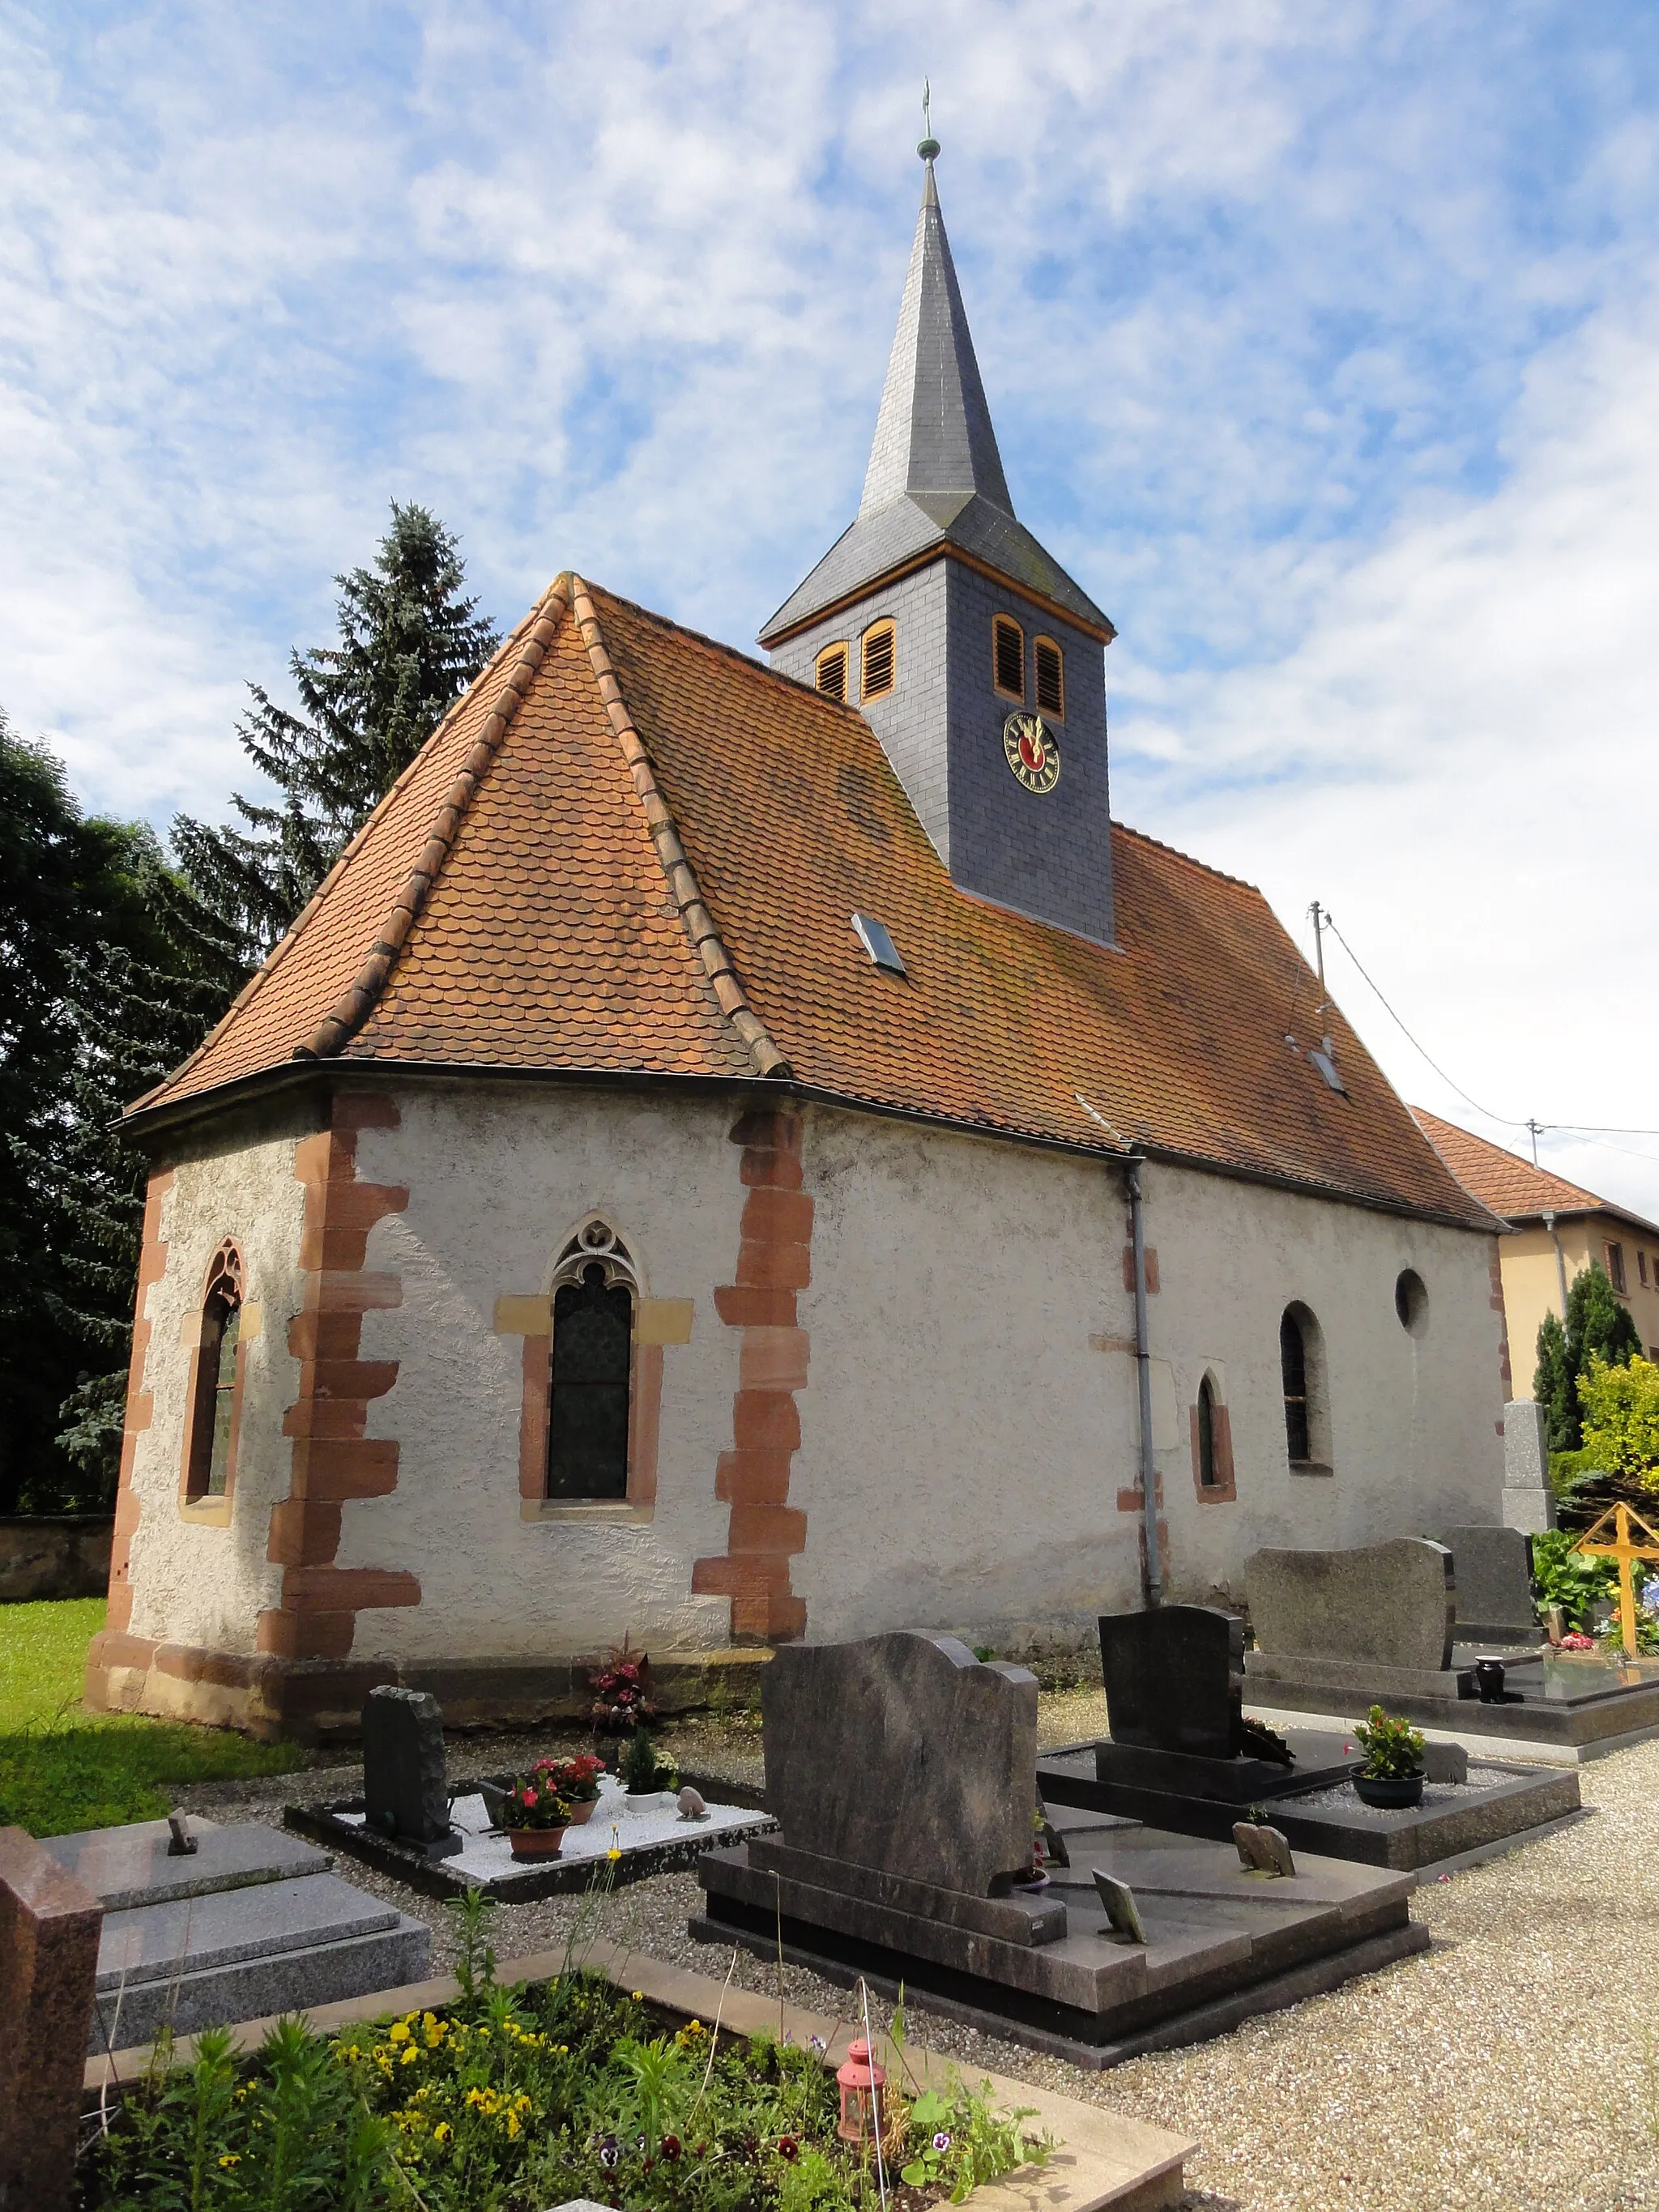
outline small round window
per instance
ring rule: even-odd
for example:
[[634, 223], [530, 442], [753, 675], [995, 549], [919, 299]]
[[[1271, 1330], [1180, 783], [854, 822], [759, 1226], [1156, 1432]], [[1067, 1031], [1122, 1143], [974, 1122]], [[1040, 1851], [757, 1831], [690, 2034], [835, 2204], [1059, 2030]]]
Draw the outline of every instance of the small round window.
[[1429, 1300], [1425, 1285], [1415, 1271], [1408, 1268], [1399, 1273], [1395, 1290], [1395, 1311], [1401, 1326], [1414, 1338], [1425, 1334], [1428, 1322]]

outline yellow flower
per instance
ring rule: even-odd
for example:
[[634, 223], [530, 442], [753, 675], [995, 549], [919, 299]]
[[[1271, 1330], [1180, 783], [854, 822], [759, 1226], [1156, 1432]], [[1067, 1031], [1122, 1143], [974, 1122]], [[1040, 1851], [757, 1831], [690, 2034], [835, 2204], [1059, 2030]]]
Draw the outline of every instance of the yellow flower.
[[621, 1849], [614, 1845], [608, 1849], [605, 1855], [607, 1859], [613, 1862], [619, 1860], [622, 1856]]
[[240, 2154], [226, 2153], [221, 2155], [218, 2160], [219, 2166], [222, 2169], [230, 2169], [240, 2162]]
[[441, 2042], [444, 2033], [444, 2024], [428, 2012], [423, 2023], [426, 2043], [428, 2048], [437, 2049]]
[[417, 2060], [421, 2055], [419, 2046], [411, 2042], [401, 2053], [400, 2063], [406, 2065]]
[[642, 1994], [641, 1990], [636, 1990], [631, 1992], [631, 1997], [634, 2002], [642, 2002]]
[[410, 2028], [408, 2021], [399, 2021], [393, 2024], [389, 2032], [389, 2040], [395, 2044], [407, 2041], [410, 2035]]
[[434, 2142], [447, 2140], [452, 2131], [450, 2124], [447, 2121], [441, 2121], [437, 2124], [433, 2131]]
[[507, 2118], [506, 2127], [509, 2138], [515, 2138], [520, 2130], [520, 2124], [516, 2113], [509, 2112]]

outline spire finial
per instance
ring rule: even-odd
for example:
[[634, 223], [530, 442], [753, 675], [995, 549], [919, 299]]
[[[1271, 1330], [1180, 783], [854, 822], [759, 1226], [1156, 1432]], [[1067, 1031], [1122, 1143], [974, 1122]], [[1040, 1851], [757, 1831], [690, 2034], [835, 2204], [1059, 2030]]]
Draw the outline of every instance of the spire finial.
[[939, 143], [933, 137], [931, 129], [930, 110], [931, 94], [929, 82], [925, 78], [922, 105], [924, 121], [924, 135], [917, 148], [918, 155], [930, 165], [941, 150]]

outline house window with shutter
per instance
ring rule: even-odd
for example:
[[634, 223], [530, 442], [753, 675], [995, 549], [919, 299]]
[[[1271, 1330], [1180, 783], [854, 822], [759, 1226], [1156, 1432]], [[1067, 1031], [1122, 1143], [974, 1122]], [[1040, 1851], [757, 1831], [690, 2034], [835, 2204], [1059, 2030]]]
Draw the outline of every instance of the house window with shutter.
[[1051, 639], [1038, 637], [1034, 645], [1036, 701], [1038, 710], [1063, 720], [1065, 714], [1063, 657], [1060, 647]]
[[1617, 1242], [1607, 1242], [1605, 1246], [1607, 1273], [1616, 1291], [1621, 1294], [1626, 1293], [1627, 1286], [1623, 1245]]
[[1009, 616], [999, 615], [994, 618], [994, 677], [995, 690], [1004, 696], [1024, 702], [1024, 636], [1020, 624]]
[[865, 702], [893, 691], [896, 681], [896, 637], [894, 623], [889, 620], [878, 623], [865, 632], [861, 640], [861, 698]]
[[823, 695], [836, 701], [844, 702], [847, 699], [848, 648], [846, 641], [838, 641], [823, 648], [817, 656], [815, 669], [816, 689]]

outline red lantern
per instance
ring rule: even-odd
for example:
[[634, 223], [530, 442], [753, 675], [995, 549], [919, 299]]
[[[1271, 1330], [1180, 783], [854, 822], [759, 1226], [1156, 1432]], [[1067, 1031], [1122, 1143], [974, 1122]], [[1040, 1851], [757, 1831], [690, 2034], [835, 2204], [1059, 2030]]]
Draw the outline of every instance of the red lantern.
[[862, 2142], [872, 2131], [872, 2113], [878, 2094], [886, 2084], [885, 2069], [872, 2061], [869, 2043], [861, 2038], [850, 2043], [848, 2057], [836, 2075], [840, 2088], [841, 2114], [837, 2130], [838, 2137], [854, 2144]]

